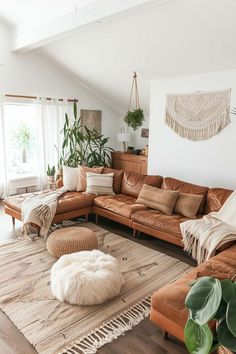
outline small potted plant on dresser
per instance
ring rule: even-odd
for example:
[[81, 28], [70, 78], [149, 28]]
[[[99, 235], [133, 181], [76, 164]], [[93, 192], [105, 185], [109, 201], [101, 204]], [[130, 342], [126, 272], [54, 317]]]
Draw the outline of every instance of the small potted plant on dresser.
[[55, 171], [55, 166], [50, 167], [49, 163], [47, 169], [47, 182], [50, 183], [54, 183], [55, 174], [56, 170]]
[[[229, 354], [236, 353], [236, 285], [234, 278], [219, 280], [213, 277], [207, 276], [197, 279], [193, 284], [185, 300], [185, 304], [189, 311], [189, 318], [185, 328], [185, 343], [190, 354], [206, 354], [210, 353]], [[211, 320], [216, 322], [216, 332], [212, 332], [208, 324]]]

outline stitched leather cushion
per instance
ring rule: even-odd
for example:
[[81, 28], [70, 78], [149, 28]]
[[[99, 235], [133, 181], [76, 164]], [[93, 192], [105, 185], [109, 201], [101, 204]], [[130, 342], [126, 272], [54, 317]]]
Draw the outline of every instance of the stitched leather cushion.
[[221, 188], [212, 188], [210, 189], [209, 189], [206, 200], [205, 210], [204, 213], [207, 214], [211, 212], [215, 212], [218, 211], [232, 193], [232, 190], [225, 189]]
[[124, 171], [122, 170], [118, 170], [110, 168], [108, 168], [104, 167], [102, 173], [103, 174], [114, 173], [113, 184], [113, 189], [115, 194], [119, 194], [121, 191], [121, 187]]
[[[80, 209], [92, 206], [95, 195], [92, 194], [86, 195], [82, 193], [76, 192], [68, 192], [64, 194], [58, 199], [56, 214], [60, 214], [78, 209]], [[6, 205], [16, 211], [21, 212], [21, 208], [23, 201], [29, 194], [23, 194], [21, 195], [13, 196], [6, 199], [5, 202]], [[33, 193], [36, 194], [40, 194], [38, 193]]]
[[202, 195], [203, 197], [202, 201], [198, 210], [198, 213], [201, 214], [203, 213], [206, 200], [207, 193], [209, 188], [207, 187], [197, 185], [186, 182], [169, 177], [165, 177], [162, 184], [161, 188], [165, 189], [176, 190], [183, 193], [188, 193], [193, 194]]
[[[182, 237], [179, 225], [182, 222], [189, 220], [188, 218], [182, 216], [177, 214], [173, 214], [170, 216], [164, 214], [156, 210], [148, 210], [144, 211], [139, 211], [132, 214], [131, 218], [133, 221], [143, 225], [148, 226], [152, 228], [157, 229], [163, 232], [170, 233], [175, 235], [182, 239]], [[201, 214], [196, 217], [201, 218]]]
[[144, 184], [150, 185], [155, 187], [160, 188], [163, 178], [160, 176], [149, 176], [129, 171], [125, 171], [123, 177], [121, 189], [121, 193], [124, 194], [132, 196], [137, 198]]
[[131, 215], [135, 212], [139, 210], [145, 210], [148, 208], [141, 204], [135, 204], [136, 198], [129, 196], [121, 194], [117, 194], [119, 195], [109, 196], [99, 196], [94, 199], [94, 205], [113, 212], [126, 218], [131, 218]]

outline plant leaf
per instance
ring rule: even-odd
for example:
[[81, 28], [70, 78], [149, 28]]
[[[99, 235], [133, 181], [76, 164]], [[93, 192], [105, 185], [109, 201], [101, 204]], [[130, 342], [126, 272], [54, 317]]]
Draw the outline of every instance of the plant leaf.
[[224, 301], [228, 303], [230, 301], [234, 294], [234, 286], [233, 282], [229, 279], [225, 279], [221, 281], [222, 293], [222, 294]]
[[232, 335], [232, 334], [228, 328], [227, 325], [226, 320], [224, 320], [220, 322], [217, 328], [217, 332], [219, 341], [221, 344], [222, 345], [229, 349], [233, 351], [236, 351], [236, 337]]
[[189, 319], [185, 327], [184, 335], [185, 337], [185, 343], [190, 354], [207, 354], [211, 351], [213, 341], [213, 337], [212, 333], [207, 324], [201, 325], [199, 325], [191, 319]]
[[234, 296], [229, 302], [227, 308], [226, 316], [226, 320], [228, 328], [232, 334], [234, 337], [235, 335], [235, 342], [236, 340], [236, 296]]
[[186, 298], [185, 303], [187, 307], [190, 311], [190, 317], [196, 322], [200, 325], [202, 325], [206, 323], [213, 318], [219, 307], [221, 300], [222, 292], [221, 285], [219, 280], [209, 276], [207, 277], [203, 277], [199, 278], [197, 282], [193, 285], [188, 294]]
[[77, 106], [76, 102], [74, 102], [73, 106], [73, 110], [75, 121], [77, 118]]
[[214, 314], [214, 319], [221, 320], [224, 318], [225, 318], [227, 307], [227, 303], [222, 299], [221, 298], [221, 302], [215, 315]]

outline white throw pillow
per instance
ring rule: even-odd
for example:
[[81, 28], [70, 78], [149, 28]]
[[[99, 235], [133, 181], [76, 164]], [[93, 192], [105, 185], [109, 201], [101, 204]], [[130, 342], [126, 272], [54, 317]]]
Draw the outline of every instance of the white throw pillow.
[[77, 189], [78, 170], [78, 167], [74, 168], [73, 167], [63, 166], [63, 185], [70, 191], [76, 191]]
[[88, 172], [86, 172], [86, 179], [87, 185], [85, 194], [86, 193], [92, 193], [98, 195], [112, 195], [114, 194], [113, 187], [113, 181], [114, 173], [103, 174]]

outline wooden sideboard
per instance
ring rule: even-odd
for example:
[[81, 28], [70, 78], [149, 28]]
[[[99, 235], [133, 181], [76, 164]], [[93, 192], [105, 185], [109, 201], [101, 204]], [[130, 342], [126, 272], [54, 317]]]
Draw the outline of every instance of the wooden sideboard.
[[119, 169], [131, 171], [139, 173], [146, 175], [147, 174], [148, 158], [147, 156], [130, 154], [117, 151], [113, 152], [112, 153], [112, 167], [115, 169]]

